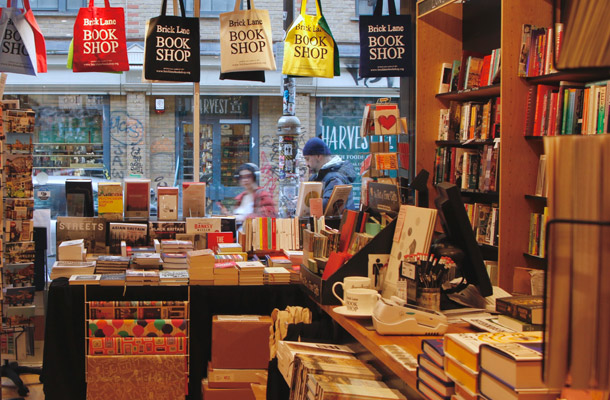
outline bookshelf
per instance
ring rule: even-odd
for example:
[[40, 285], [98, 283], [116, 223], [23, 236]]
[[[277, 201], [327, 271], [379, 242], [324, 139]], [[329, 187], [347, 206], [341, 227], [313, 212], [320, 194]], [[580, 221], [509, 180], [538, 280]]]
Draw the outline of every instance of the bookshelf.
[[[436, 147], [447, 145], [464, 145], [457, 143], [438, 143], [437, 138], [440, 109], [446, 108], [450, 101], [473, 101], [501, 95], [501, 136], [498, 197], [500, 213], [500, 239], [498, 249], [499, 273], [499, 286], [510, 292], [512, 288], [513, 269], [518, 266], [545, 269], [544, 259], [527, 255], [530, 213], [543, 211], [545, 200], [534, 196], [539, 159], [544, 150], [542, 137], [523, 136], [528, 89], [532, 85], [544, 84], [558, 86], [561, 81], [592, 82], [610, 78], [610, 69], [604, 68], [594, 71], [587, 69], [556, 72], [539, 76], [524, 78], [518, 76], [522, 25], [529, 24], [549, 28], [553, 23], [554, 2], [550, 0], [473, 0], [466, 2], [420, 0], [418, 4], [416, 60], [417, 80], [416, 165], [418, 170], [431, 168], [434, 164]], [[501, 47], [501, 70], [500, 83], [478, 89], [438, 94], [438, 79], [442, 63], [461, 59], [463, 49], [489, 52], [481, 38], [487, 38], [492, 42], [491, 47]], [[435, 198], [436, 190], [430, 185], [431, 199]]]

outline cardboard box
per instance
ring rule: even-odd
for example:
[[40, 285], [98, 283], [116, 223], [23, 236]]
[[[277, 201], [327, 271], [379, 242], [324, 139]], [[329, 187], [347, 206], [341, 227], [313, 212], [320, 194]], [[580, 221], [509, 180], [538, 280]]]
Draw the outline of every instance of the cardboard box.
[[255, 398], [252, 390], [250, 387], [246, 388], [226, 388], [222, 389], [216, 388], [212, 388], [204, 381], [202, 381], [202, 388], [203, 400], [255, 400]]
[[266, 385], [268, 373], [266, 369], [228, 369], [214, 368], [211, 362], [208, 365], [207, 377], [208, 381], [208, 386], [211, 388], [250, 388], [252, 383]]
[[212, 337], [211, 360], [212, 364], [215, 368], [228, 369], [267, 369], [270, 357], [269, 340], [272, 321], [270, 316], [244, 315], [214, 315], [212, 325]]

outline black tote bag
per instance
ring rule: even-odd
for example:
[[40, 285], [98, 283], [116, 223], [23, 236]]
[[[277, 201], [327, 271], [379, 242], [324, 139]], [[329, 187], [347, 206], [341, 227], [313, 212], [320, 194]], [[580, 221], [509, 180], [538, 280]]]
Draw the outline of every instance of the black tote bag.
[[200, 82], [200, 31], [198, 18], [185, 17], [185, 10], [183, 0], [180, 0], [181, 16], [170, 16], [166, 15], [167, 0], [163, 0], [160, 16], [149, 19], [145, 42], [144, 79], [178, 82]]
[[360, 16], [359, 20], [360, 38], [360, 64], [359, 73], [360, 77], [400, 77], [411, 76], [412, 72], [411, 15], [397, 15], [394, 0], [388, 0], [389, 15], [382, 17], [383, 0], [377, 0], [373, 16]]

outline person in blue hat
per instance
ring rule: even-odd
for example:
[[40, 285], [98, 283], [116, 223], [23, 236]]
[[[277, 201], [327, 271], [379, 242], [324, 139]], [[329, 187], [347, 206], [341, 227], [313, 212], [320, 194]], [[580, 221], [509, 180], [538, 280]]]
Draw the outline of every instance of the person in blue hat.
[[[335, 185], [344, 184], [353, 184], [356, 178], [356, 174], [352, 164], [348, 161], [343, 161], [338, 155], [332, 155], [330, 150], [326, 143], [321, 139], [317, 137], [312, 137], [305, 145], [303, 149], [303, 154], [308, 167], [311, 173], [309, 181], [318, 181], [323, 183], [323, 206], [326, 207]], [[353, 193], [350, 193], [345, 209], [354, 209]]]

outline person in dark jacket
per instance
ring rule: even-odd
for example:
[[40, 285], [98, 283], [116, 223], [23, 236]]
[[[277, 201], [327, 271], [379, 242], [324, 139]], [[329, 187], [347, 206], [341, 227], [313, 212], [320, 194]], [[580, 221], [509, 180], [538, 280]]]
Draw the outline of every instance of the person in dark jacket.
[[[322, 139], [315, 137], [308, 140], [303, 149], [303, 154], [308, 167], [312, 174], [309, 179], [311, 181], [318, 181], [323, 183], [323, 205], [325, 209], [335, 185], [344, 184], [348, 184], [353, 185], [356, 177], [355, 171], [352, 165], [349, 161], [344, 161], [337, 155], [332, 155], [329, 148]], [[349, 196], [345, 209], [354, 209], [353, 190]]]
[[[235, 208], [232, 212], [236, 217], [238, 222], [240, 223], [247, 218], [264, 217], [276, 217], [277, 215], [275, 203], [271, 194], [266, 190], [258, 185], [259, 168], [254, 163], [246, 163], [237, 168], [236, 177], [241, 185], [245, 190], [235, 198], [236, 202]], [[229, 211], [220, 203], [222, 215], [228, 215]]]

